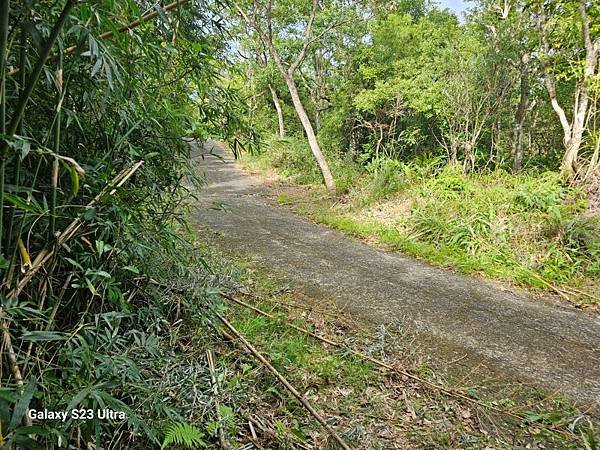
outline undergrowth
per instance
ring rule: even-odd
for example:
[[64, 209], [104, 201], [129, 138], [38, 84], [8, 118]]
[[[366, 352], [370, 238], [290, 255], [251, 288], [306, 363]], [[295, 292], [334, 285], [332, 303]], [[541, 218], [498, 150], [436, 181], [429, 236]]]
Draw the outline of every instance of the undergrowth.
[[[434, 449], [529, 448], [585, 448], [586, 442], [595, 442], [594, 419], [581, 413], [568, 402], [511, 382], [477, 378], [483, 375], [451, 374], [422, 357], [416, 339], [402, 321], [375, 328], [360, 322], [345, 314], [330, 299], [309, 297], [283, 283], [277, 275], [264, 272], [259, 266], [226, 250], [226, 241], [219, 237], [208, 237], [210, 247], [215, 245], [222, 251], [208, 251], [212, 256], [225, 252], [227, 260], [215, 264], [228, 274], [225, 286], [233, 295], [274, 316], [264, 317], [240, 305], [228, 303], [226, 314], [228, 319], [303, 395], [354, 448], [383, 449], [430, 448]], [[224, 341], [216, 350], [221, 381], [219, 399], [230, 410], [232, 421], [221, 424], [230, 443], [241, 446], [250, 441], [266, 448], [296, 448], [303, 445], [321, 449], [337, 449], [332, 439], [268, 370], [234, 341]], [[343, 348], [334, 348], [291, 328], [290, 324], [306, 329], [394, 365], [407, 369], [428, 381], [451, 389], [468, 385], [467, 393], [497, 408], [523, 412], [524, 420], [518, 421], [442, 394], [402, 376], [388, 373]]]
[[295, 208], [317, 220], [354, 236], [377, 241], [389, 247], [443, 266], [452, 267], [467, 273], [480, 273], [526, 286], [558, 292], [580, 304], [596, 303], [598, 299], [598, 277], [600, 273], [600, 219], [586, 214], [587, 200], [582, 190], [564, 183], [559, 174], [554, 172], [512, 174], [500, 168], [466, 174], [461, 166], [448, 165], [440, 158], [424, 158], [409, 162], [383, 158], [369, 162], [361, 172], [356, 164], [333, 158], [332, 171], [341, 181], [340, 190], [344, 193], [341, 199], [329, 200], [323, 193], [315, 164], [308, 150], [297, 142], [275, 140], [273, 145], [257, 156], [248, 156], [245, 163], [258, 169], [274, 168], [293, 182], [310, 186], [308, 197], [291, 198], [284, 189], [279, 199], [281, 203], [295, 204]]
[[[237, 96], [220, 85], [220, 57], [225, 37], [210, 2], [199, 0], [171, 4], [171, 13], [147, 2], [124, 0], [117, 2], [83, 2], [66, 0], [56, 2], [0, 1], [0, 446], [1, 450], [53, 448], [144, 449], [159, 447], [170, 423], [209, 423], [211, 412], [197, 406], [211, 400], [206, 362], [197, 356], [211, 339], [206, 324], [213, 302], [211, 272], [180, 233], [185, 217], [181, 204], [191, 195], [181, 182], [189, 176], [189, 146], [183, 139], [217, 130], [222, 137], [239, 131]], [[60, 412], [67, 414], [63, 419], [29, 413]], [[116, 417], [100, 417], [105, 408], [120, 414]], [[71, 410], [85, 411], [75, 418]]]

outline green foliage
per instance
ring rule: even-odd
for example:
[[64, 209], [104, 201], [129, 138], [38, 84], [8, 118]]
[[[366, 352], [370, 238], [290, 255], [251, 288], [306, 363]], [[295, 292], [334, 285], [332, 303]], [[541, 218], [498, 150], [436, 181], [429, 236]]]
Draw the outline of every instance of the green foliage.
[[[265, 143], [264, 149], [258, 154], [247, 158], [248, 163], [259, 168], [275, 168], [283, 175], [292, 179], [299, 184], [310, 184], [319, 183], [322, 179], [321, 173], [308, 146], [303, 140], [293, 137], [280, 138], [272, 135]], [[360, 174], [360, 168], [352, 161], [329, 152], [325, 155], [331, 160], [331, 170], [335, 178], [338, 191], [342, 193], [348, 191]]]
[[274, 138], [268, 146], [268, 157], [273, 167], [279, 169], [283, 175], [293, 177], [298, 183], [303, 184], [318, 183], [321, 177], [318, 167], [314, 164], [314, 159], [307, 144], [301, 140], [296, 138], [283, 138], [285, 139]]
[[525, 178], [519, 183], [515, 197], [515, 204], [523, 210], [534, 209], [549, 212], [561, 204], [567, 194], [567, 191], [561, 182], [560, 177], [557, 173], [551, 172], [547, 172], [538, 177]]
[[[547, 283], [570, 286], [577, 286], [597, 278], [600, 258], [600, 227], [598, 218], [585, 215], [587, 203], [581, 190], [564, 183], [562, 177], [556, 172], [531, 173], [517, 175], [498, 169], [484, 173], [465, 173], [462, 165], [454, 164], [447, 165], [442, 157], [417, 159], [407, 162], [382, 157], [368, 162], [362, 172], [354, 172], [348, 191], [346, 205], [334, 208], [324, 205], [318, 194], [310, 197], [311, 205], [297, 199], [285, 192], [280, 195], [282, 203], [292, 205], [315, 219], [356, 237], [371, 239], [375, 237], [392, 248], [467, 272], [477, 272], [531, 286], [547, 289]], [[293, 149], [288, 149], [286, 156], [292, 174], [301, 179], [297, 174], [306, 165], [294, 165]], [[261, 158], [263, 167], [269, 166], [271, 152], [267, 151]], [[590, 301], [589, 297], [581, 297], [580, 301]]]
[[[0, 326], [10, 336], [17, 366], [3, 356], [1, 363], [0, 427], [4, 446], [22, 448], [100, 446], [117, 449], [132, 441], [130, 448], [148, 448], [159, 445], [164, 423], [188, 419], [191, 408], [180, 391], [182, 385], [203, 385], [179, 366], [187, 355], [173, 350], [173, 344], [187, 333], [179, 317], [182, 311], [189, 313], [185, 324], [203, 322], [210, 302], [207, 264], [180, 235], [185, 218], [185, 203], [191, 194], [189, 187], [199, 184], [189, 163], [190, 145], [182, 139], [211, 135], [233, 139], [244, 126], [244, 108], [237, 93], [221, 82], [225, 46], [222, 24], [214, 20], [214, 4], [198, 0], [169, 13], [146, 3], [129, 0], [117, 2], [10, 2], [9, 32], [11, 37], [5, 49], [9, 67], [19, 72], [1, 75], [6, 87], [1, 90], [6, 116], [0, 115], [3, 133], [0, 178], [2, 230], [0, 237]], [[28, 406], [39, 410], [110, 409], [126, 412], [127, 420], [35, 421], [31, 427], [21, 411]], [[155, 18], [124, 33], [116, 29], [143, 16], [146, 6], [160, 10]], [[34, 258], [47, 251], [56, 252], [30, 280], [26, 280]], [[172, 293], [174, 282], [191, 291], [184, 302]], [[56, 235], [75, 226], [73, 235], [57, 245]], [[137, 166], [119, 186], [111, 180]], [[63, 14], [64, 25], [57, 19], [65, 3], [74, 7]], [[16, 376], [16, 367], [26, 376], [23, 387]], [[116, 33], [109, 39], [100, 37], [107, 30]], [[49, 40], [51, 28], [56, 29], [56, 41]], [[13, 289], [21, 283], [23, 288], [16, 296]], [[32, 68], [41, 68], [39, 80]], [[18, 124], [14, 133], [7, 125]]]
[[583, 208], [578, 191], [564, 186], [556, 173], [515, 176], [499, 171], [483, 175], [468, 175], [450, 167], [439, 172], [434, 178], [421, 181], [419, 190], [408, 193], [407, 197], [415, 199], [410, 215], [401, 219], [410, 236], [475, 262], [475, 266], [494, 276], [507, 277], [538, 286], [540, 281], [532, 275], [532, 271], [550, 282], [569, 283], [597, 273], [597, 246], [600, 241], [595, 219], [583, 219], [578, 214]]
[[183, 446], [186, 448], [193, 449], [204, 448], [208, 445], [203, 441], [204, 434], [200, 429], [187, 423], [176, 422], [168, 425], [166, 429], [164, 439], [160, 449], [165, 449], [175, 445]]
[[372, 160], [366, 167], [368, 174], [368, 180], [365, 184], [363, 194], [360, 201], [365, 204], [380, 199], [385, 199], [390, 195], [402, 191], [410, 181], [410, 169], [408, 165], [396, 160], [385, 158]]
[[[587, 163], [595, 164], [596, 100], [599, 92], [596, 80], [590, 74], [584, 82], [585, 50], [580, 3], [572, 0], [531, 4], [520, 0], [506, 4], [491, 0], [475, 1], [463, 23], [448, 10], [420, 0], [409, 0], [387, 4], [376, 1], [343, 3], [332, 1], [323, 2], [315, 23], [314, 37], [295, 82], [322, 145], [329, 153], [329, 160], [343, 158], [364, 165], [383, 156], [405, 161], [425, 155], [441, 156], [469, 171], [498, 168], [556, 170], [565, 151], [562, 126], [550, 101], [545, 77], [551, 73], [555, 79], [557, 100], [569, 118], [578, 106], [573, 104], [577, 91], [584, 85], [590, 100], [582, 146], [582, 171]], [[299, 140], [304, 138], [280, 77], [274, 76], [274, 62], [267, 56], [261, 64], [249, 60], [237, 61], [251, 77], [247, 83], [241, 81], [253, 103], [255, 124], [268, 135], [277, 131], [277, 122], [267, 85], [276, 85], [282, 101], [288, 134]], [[307, 5], [288, 2], [279, 6], [272, 18], [276, 41], [283, 61], [288, 64], [303, 44], [299, 24], [304, 25]], [[582, 5], [590, 24], [590, 41], [598, 37], [598, 7], [589, 2]], [[240, 39], [251, 54], [263, 55], [245, 36]], [[543, 43], [542, 34], [548, 39], [548, 49]], [[340, 185], [349, 185], [346, 178]]]

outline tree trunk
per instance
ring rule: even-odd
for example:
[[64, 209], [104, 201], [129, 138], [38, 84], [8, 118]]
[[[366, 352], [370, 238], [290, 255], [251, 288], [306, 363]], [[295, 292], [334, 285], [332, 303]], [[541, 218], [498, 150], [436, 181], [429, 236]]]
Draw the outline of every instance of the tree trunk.
[[522, 61], [520, 83], [520, 99], [515, 118], [515, 127], [513, 135], [512, 158], [513, 156], [513, 170], [516, 172], [521, 170], [524, 153], [523, 150], [523, 140], [524, 124], [529, 103], [529, 69], [528, 65], [529, 61], [529, 54], [524, 54], [521, 60]]
[[272, 99], [277, 113], [279, 128], [279, 134], [280, 138], [284, 138], [285, 136], [284, 121], [282, 108], [276, 91], [273, 86], [269, 83], [268, 85], [272, 95]]
[[306, 56], [306, 52], [311, 42], [311, 32], [318, 7], [318, 0], [313, 0], [311, 13], [308, 19], [304, 35], [304, 40], [302, 48], [293, 63], [287, 67], [280, 55], [273, 42], [271, 14], [271, 3], [268, 2], [264, 12], [267, 23], [267, 31], [263, 30], [257, 20], [258, 11], [257, 2], [254, 2], [254, 8], [250, 19], [238, 6], [237, 9], [241, 16], [249, 23], [251, 23], [258, 34], [260, 39], [271, 55], [287, 86], [291, 96], [294, 107], [305, 131], [311, 150], [320, 168], [327, 190], [331, 195], [335, 195], [336, 191], [335, 183], [329, 167], [321, 150], [312, 125], [300, 98], [296, 84], [293, 76]]
[[[546, 87], [550, 97], [552, 107], [558, 116], [563, 129], [565, 150], [561, 166], [562, 172], [571, 178], [579, 170], [578, 159], [578, 153], [580, 149], [585, 129], [586, 118], [593, 114], [589, 107], [589, 92], [588, 87], [595, 75], [600, 49], [600, 38], [592, 41], [590, 30], [590, 21], [587, 11], [586, 1], [579, 1], [579, 9], [585, 53], [585, 60], [582, 78], [577, 81], [573, 111], [572, 122], [569, 122], [564, 110], [559, 104], [556, 93], [556, 83], [554, 75], [547, 60], [544, 63], [544, 76]], [[545, 12], [542, 5], [538, 18], [538, 27], [542, 42], [542, 49], [546, 56], [550, 56], [551, 52], [546, 31], [546, 21]]]
[[474, 145], [472, 141], [466, 141], [463, 145], [464, 151], [464, 155], [463, 168], [465, 172], [471, 172], [474, 170], [475, 164]]
[[458, 144], [456, 140], [455, 139], [451, 139], [450, 148], [449, 162], [452, 166], [453, 165], [458, 163]]
[[334, 180], [328, 165], [321, 150], [312, 125], [300, 98], [295, 81], [292, 76], [285, 71], [281, 71], [291, 96], [294, 107], [303, 126], [312, 152], [320, 168], [327, 190], [331, 195], [335, 195], [336, 189]]
[[578, 161], [578, 153], [581, 145], [582, 139], [581, 135], [578, 137], [572, 137], [566, 145], [566, 149], [562, 161], [561, 168], [564, 173], [571, 176], [572, 175], [577, 174], [579, 168]]

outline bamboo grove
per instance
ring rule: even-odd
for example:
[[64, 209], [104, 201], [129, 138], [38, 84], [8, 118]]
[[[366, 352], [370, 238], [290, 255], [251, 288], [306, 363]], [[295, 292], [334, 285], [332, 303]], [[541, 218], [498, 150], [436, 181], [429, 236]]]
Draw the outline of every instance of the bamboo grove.
[[[179, 411], [160, 385], [166, 368], [156, 361], [162, 352], [161, 339], [174, 333], [168, 324], [174, 309], [170, 299], [147, 281], [179, 276], [186, 269], [177, 264], [184, 244], [174, 231], [187, 193], [183, 187], [190, 147], [181, 138], [205, 135], [217, 128], [223, 137], [235, 127], [237, 100], [219, 81], [224, 38], [216, 13], [221, 5], [200, 0], [180, 0], [159, 5], [149, 1], [0, 1], [0, 66], [1, 88], [0, 117], [0, 278], [1, 284], [0, 448], [81, 448], [90, 444], [98, 448], [146, 448], [159, 442], [166, 419], [183, 421], [181, 401]], [[32, 422], [26, 411], [36, 409], [110, 408], [127, 412], [127, 421], [65, 421], [59, 428]]]

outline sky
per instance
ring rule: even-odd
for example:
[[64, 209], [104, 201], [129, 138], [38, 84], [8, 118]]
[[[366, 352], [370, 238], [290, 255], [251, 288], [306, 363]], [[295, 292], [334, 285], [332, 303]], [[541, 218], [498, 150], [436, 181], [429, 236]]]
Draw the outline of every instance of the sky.
[[458, 17], [462, 17], [462, 12], [466, 10], [468, 6], [469, 6], [465, 0], [438, 0], [439, 4], [442, 8], [448, 8], [454, 12], [455, 12]]

